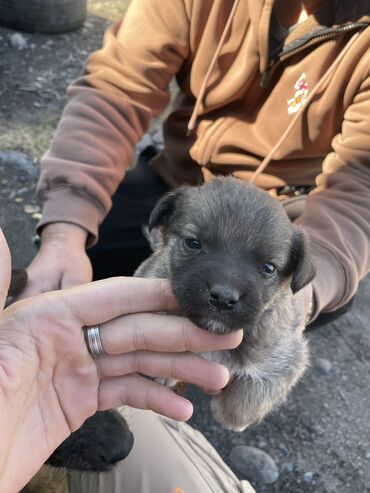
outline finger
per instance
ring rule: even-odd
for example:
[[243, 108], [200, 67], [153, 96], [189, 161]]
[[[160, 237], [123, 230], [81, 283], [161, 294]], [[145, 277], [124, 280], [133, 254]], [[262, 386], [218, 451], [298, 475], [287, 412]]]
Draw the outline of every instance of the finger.
[[0, 228], [0, 309], [2, 310], [5, 304], [7, 297], [11, 276], [11, 257], [9, 248], [7, 242], [3, 233]]
[[173, 419], [180, 421], [187, 421], [191, 416], [193, 412], [193, 407], [190, 401], [182, 397], [177, 395], [167, 387], [147, 379], [139, 375], [128, 375], [128, 376], [104, 379], [101, 382], [99, 389], [99, 402], [98, 406], [99, 410], [104, 410], [125, 405], [140, 409], [149, 409]]
[[214, 362], [208, 361], [201, 357], [191, 353], [182, 353], [178, 354], [164, 353], [156, 353], [149, 351], [139, 351], [126, 354], [102, 357], [96, 360], [101, 377], [115, 377], [127, 374], [136, 373], [140, 373], [152, 377], [171, 378], [211, 389], [216, 391], [221, 389], [227, 385], [229, 378], [229, 372], [225, 367]]
[[212, 334], [197, 327], [187, 319], [179, 316], [160, 314], [148, 314], [142, 313], [124, 316], [108, 322], [102, 325], [100, 333], [103, 346], [106, 353], [110, 355], [125, 353], [137, 350], [146, 350], [168, 352], [176, 352], [191, 351], [196, 352], [236, 348], [241, 342], [243, 335], [241, 331], [230, 334], [220, 335]]
[[133, 313], [151, 311], [172, 311], [176, 309], [177, 304], [168, 281], [161, 279], [152, 279], [121, 277], [117, 277], [91, 283], [87, 285], [69, 289], [63, 292], [63, 297], [66, 302], [82, 325], [91, 325], [104, 322], [120, 316], [127, 313]]

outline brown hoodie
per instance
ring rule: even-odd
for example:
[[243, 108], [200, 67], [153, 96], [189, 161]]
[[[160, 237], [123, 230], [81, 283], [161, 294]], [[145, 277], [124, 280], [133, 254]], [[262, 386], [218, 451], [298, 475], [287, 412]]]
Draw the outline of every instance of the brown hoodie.
[[[99, 225], [111, 206], [111, 197], [131, 162], [134, 147], [148, 127], [151, 117], [162, 114], [169, 101], [169, 83], [174, 75], [180, 87], [171, 112], [164, 125], [165, 149], [152, 163], [160, 175], [173, 187], [185, 182], [198, 183], [212, 175], [232, 173], [243, 180], [255, 179], [256, 184], [268, 190], [282, 187], [287, 184], [317, 186], [308, 198], [304, 212], [297, 222], [308, 231], [317, 265], [317, 274], [313, 284], [316, 293], [317, 311], [337, 309], [353, 296], [360, 280], [370, 269], [370, 0], [342, 0], [318, 11], [289, 33], [278, 56], [272, 61], [269, 56], [269, 28], [273, 0], [137, 0], [133, 0], [124, 21], [113, 26], [105, 33], [104, 48], [89, 57], [85, 74], [70, 87], [68, 104], [58, 128], [52, 147], [43, 160], [38, 192], [44, 203], [43, 217], [38, 227], [57, 221], [76, 223], [90, 232], [90, 243], [96, 240]], [[252, 176], [268, 153], [265, 170], [258, 176]]]

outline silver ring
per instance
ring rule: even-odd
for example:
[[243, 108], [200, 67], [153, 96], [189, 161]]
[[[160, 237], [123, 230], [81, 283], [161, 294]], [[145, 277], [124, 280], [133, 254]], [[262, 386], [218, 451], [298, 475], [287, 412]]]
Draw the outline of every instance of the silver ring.
[[87, 346], [90, 353], [93, 357], [98, 357], [106, 354], [103, 347], [100, 334], [100, 325], [95, 325], [93, 326], [88, 326], [84, 328], [85, 335], [85, 339]]

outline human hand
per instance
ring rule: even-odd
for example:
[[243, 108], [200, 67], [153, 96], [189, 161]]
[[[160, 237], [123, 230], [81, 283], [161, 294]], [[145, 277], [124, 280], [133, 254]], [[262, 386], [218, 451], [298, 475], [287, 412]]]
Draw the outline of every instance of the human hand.
[[28, 282], [26, 288], [18, 299], [22, 299], [42, 293], [72, 287], [92, 281], [92, 268], [91, 263], [86, 253], [85, 248], [87, 233], [84, 229], [73, 224], [65, 223], [53, 223], [43, 227], [41, 238], [41, 246], [39, 251], [35, 258], [27, 269], [28, 275]]
[[[189, 321], [180, 317], [149, 312], [171, 312], [178, 307], [167, 282], [161, 279], [115, 278], [57, 292], [49, 293], [18, 302], [4, 310], [0, 319], [0, 425], [2, 445], [0, 455], [0, 491], [18, 491], [38, 469], [56, 447], [96, 411], [124, 405], [145, 409], [150, 409], [178, 420], [187, 420], [192, 414], [192, 404], [166, 387], [147, 379], [143, 375], [178, 379], [216, 390], [226, 386], [228, 379], [227, 369], [190, 352], [198, 352], [236, 347], [241, 341], [241, 333], [218, 336], [200, 330]], [[86, 347], [82, 326], [101, 324], [101, 339], [107, 355], [93, 360]], [[10, 258], [5, 241], [2, 237], [0, 282], [1, 304], [5, 301], [10, 274]]]

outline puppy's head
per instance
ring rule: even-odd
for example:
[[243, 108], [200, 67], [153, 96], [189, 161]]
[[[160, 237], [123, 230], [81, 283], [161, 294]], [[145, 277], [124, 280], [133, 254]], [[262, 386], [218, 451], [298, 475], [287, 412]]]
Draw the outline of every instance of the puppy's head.
[[314, 271], [305, 234], [291, 223], [280, 203], [258, 188], [232, 178], [219, 178], [199, 187], [182, 187], [162, 198], [152, 212], [149, 228], [159, 227], [163, 237], [163, 248], [166, 249], [172, 286], [183, 312], [198, 326], [216, 333], [222, 333], [243, 328], [255, 323], [279, 289], [286, 288], [295, 293], [313, 279]]

